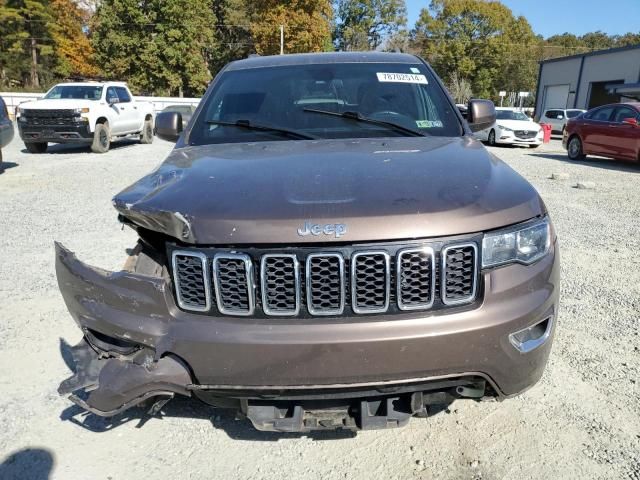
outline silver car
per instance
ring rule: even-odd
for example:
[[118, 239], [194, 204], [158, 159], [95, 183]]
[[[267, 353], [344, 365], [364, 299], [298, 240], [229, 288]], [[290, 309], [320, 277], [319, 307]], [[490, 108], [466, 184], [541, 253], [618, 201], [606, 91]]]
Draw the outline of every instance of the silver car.
[[549, 109], [544, 111], [539, 123], [551, 124], [553, 133], [563, 133], [569, 119], [576, 117], [582, 113], [586, 112], [586, 110], [578, 109]]

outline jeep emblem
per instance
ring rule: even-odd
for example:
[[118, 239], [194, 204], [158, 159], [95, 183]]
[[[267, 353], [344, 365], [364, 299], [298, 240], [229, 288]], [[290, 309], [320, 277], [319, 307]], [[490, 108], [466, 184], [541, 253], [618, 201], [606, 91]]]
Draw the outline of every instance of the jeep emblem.
[[347, 226], [344, 224], [314, 224], [310, 221], [306, 221], [303, 228], [296, 229], [299, 236], [306, 236], [310, 234], [314, 236], [317, 236], [322, 234], [327, 235], [335, 235], [335, 238], [339, 238], [344, 235], [347, 231]]

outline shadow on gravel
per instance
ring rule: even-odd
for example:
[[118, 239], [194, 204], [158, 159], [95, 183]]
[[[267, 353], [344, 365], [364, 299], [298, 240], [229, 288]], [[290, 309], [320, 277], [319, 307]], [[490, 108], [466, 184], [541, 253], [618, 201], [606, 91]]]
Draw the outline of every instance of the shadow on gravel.
[[[54, 144], [48, 146], [46, 153], [42, 154], [32, 154], [42, 156], [49, 154], [81, 154], [91, 152], [89, 144]], [[137, 139], [126, 139], [124, 140], [119, 140], [110, 144], [110, 151], [123, 149], [141, 144]], [[31, 154], [24, 148], [20, 151], [25, 154]]]
[[0, 478], [4, 480], [16, 479], [43, 480], [48, 480], [54, 464], [54, 458], [52, 453], [48, 450], [40, 448], [27, 448], [11, 454], [0, 464]]
[[11, 168], [17, 167], [19, 164], [12, 162], [8, 162], [4, 161], [0, 163], [0, 176], [6, 170], [10, 169]]
[[585, 160], [574, 161], [569, 159], [565, 154], [556, 154], [539, 152], [541, 153], [530, 153], [527, 155], [534, 157], [538, 157], [557, 161], [577, 166], [581, 165], [591, 167], [640, 174], [640, 163], [623, 160], [613, 160], [587, 157]]
[[195, 399], [176, 397], [162, 408], [161, 414], [154, 416], [148, 415], [146, 409], [135, 407], [119, 415], [109, 418], [102, 417], [89, 413], [75, 405], [66, 408], [60, 415], [60, 420], [69, 421], [91, 432], [102, 433], [113, 429], [130, 422], [137, 421], [136, 428], [141, 428], [150, 420], [158, 421], [164, 418], [184, 418], [208, 420], [213, 428], [222, 430], [232, 439], [242, 441], [264, 441], [273, 442], [283, 439], [301, 438], [306, 437], [316, 441], [322, 441], [352, 438], [356, 437], [356, 432], [348, 430], [315, 431], [303, 433], [292, 433], [264, 432], [256, 430], [247, 419], [236, 420], [235, 410], [214, 408]]

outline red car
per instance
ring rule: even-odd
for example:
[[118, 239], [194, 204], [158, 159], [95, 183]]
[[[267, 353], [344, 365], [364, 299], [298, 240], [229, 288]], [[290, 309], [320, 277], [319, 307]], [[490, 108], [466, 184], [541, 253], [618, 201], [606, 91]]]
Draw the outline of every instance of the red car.
[[568, 122], [563, 137], [563, 147], [567, 149], [569, 158], [573, 160], [582, 160], [587, 154], [602, 156], [610, 158], [640, 161], [640, 102], [634, 103], [622, 103], [606, 105], [592, 109]]

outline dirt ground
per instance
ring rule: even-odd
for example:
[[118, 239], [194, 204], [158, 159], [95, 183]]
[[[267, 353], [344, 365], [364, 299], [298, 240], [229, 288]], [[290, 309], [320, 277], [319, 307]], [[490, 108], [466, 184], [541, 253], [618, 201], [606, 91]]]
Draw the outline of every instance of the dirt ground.
[[[493, 152], [529, 179], [539, 189], [551, 213], [560, 237], [563, 268], [561, 310], [554, 347], [543, 381], [522, 396], [502, 403], [458, 401], [449, 411], [427, 420], [414, 418], [406, 428], [386, 431], [300, 435], [260, 433], [230, 414], [190, 400], [176, 400], [166, 405], [163, 418], [148, 418], [137, 410], [109, 421], [85, 414], [55, 393], [59, 382], [70, 374], [59, 352], [62, 340], [75, 344], [81, 336], [66, 310], [55, 280], [53, 240], [61, 241], [89, 263], [109, 269], [119, 269], [136, 236], [129, 229], [121, 230], [110, 197], [160, 163], [172, 146], [157, 139], [151, 146], [124, 142], [105, 155], [95, 155], [80, 147], [53, 147], [47, 155], [26, 154], [18, 138], [4, 152], [6, 167], [0, 175], [0, 458], [0, 479], [133, 479], [137, 478], [224, 479], [296, 479], [445, 478], [494, 479], [640, 479], [640, 166], [593, 159], [570, 164], [557, 140], [539, 149], [493, 148]], [[577, 181], [594, 181], [595, 189], [574, 189]], [[549, 180], [551, 173], [568, 173], [569, 179]]]

